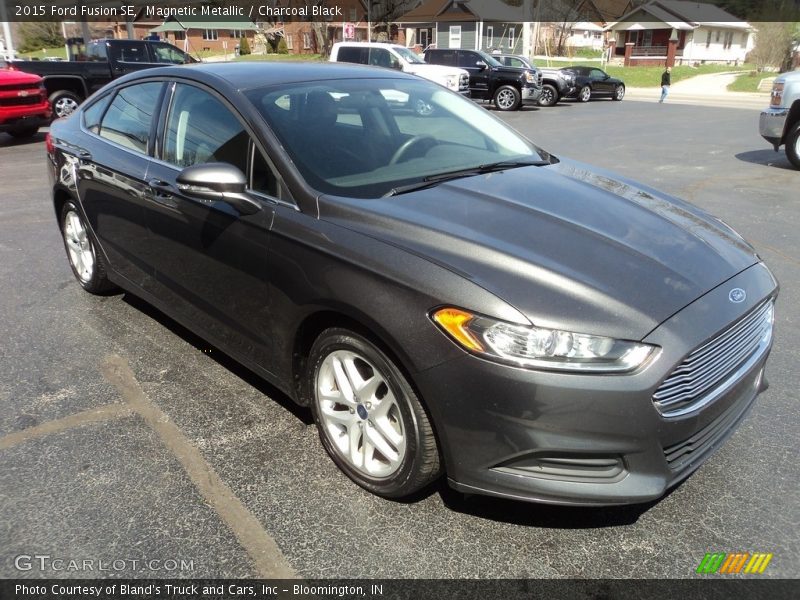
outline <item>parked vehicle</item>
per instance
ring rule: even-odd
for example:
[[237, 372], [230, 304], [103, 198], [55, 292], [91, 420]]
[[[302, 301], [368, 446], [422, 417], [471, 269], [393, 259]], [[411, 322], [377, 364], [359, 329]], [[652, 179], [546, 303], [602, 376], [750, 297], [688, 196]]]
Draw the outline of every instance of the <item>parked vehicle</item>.
[[[71, 267], [81, 287], [94, 294], [121, 288], [143, 298], [268, 380], [313, 413], [323, 446], [343, 472], [364, 488], [386, 497], [404, 497], [428, 485], [444, 471], [455, 489], [533, 501], [595, 505], [640, 502], [657, 498], [698, 468], [735, 429], [765, 386], [764, 369], [771, 346], [777, 282], [750, 245], [722, 222], [686, 203], [625, 178], [546, 153], [474, 103], [431, 82], [403, 73], [342, 64], [216, 63], [191, 68], [167, 67], [128, 75], [104, 88], [70, 117], [53, 122], [47, 143], [54, 207]], [[385, 100], [386, 92], [424, 99], [435, 109], [428, 117]]]
[[530, 60], [523, 56], [506, 54], [492, 54], [493, 57], [503, 64], [509, 67], [538, 69], [542, 76], [542, 91], [538, 101], [538, 106], [553, 106], [563, 97], [568, 97], [577, 92], [575, 81], [575, 75], [569, 72], [556, 69], [535, 66]]
[[591, 98], [604, 97], [609, 97], [616, 101], [620, 101], [624, 98], [625, 92], [625, 85], [623, 81], [617, 78], [612, 77], [602, 70], [596, 67], [578, 66], [561, 68], [561, 70], [575, 76], [575, 90], [574, 95], [580, 102], [588, 102]]
[[370, 42], [340, 42], [333, 45], [330, 57], [330, 62], [343, 62], [384, 67], [398, 70], [423, 77], [465, 96], [469, 96], [469, 73], [463, 69], [438, 65], [428, 64], [418, 55], [411, 50], [403, 46], [395, 44]]
[[107, 83], [125, 74], [166, 64], [180, 64], [198, 62], [189, 55], [172, 45], [164, 42], [138, 40], [102, 39], [85, 44], [81, 38], [70, 38], [67, 42], [69, 61], [15, 61], [8, 63], [9, 68], [38, 75], [43, 78], [55, 118], [70, 115], [84, 99]]
[[776, 78], [773, 84], [769, 108], [761, 113], [759, 127], [761, 136], [775, 147], [776, 153], [780, 146], [785, 144], [785, 154], [795, 168], [800, 169], [800, 72], [796, 72], [785, 73]]
[[49, 124], [52, 115], [45, 88], [41, 77], [34, 75], [0, 68], [0, 132], [6, 132], [15, 137], [21, 138], [34, 136], [40, 127]]
[[462, 68], [468, 72], [470, 77], [470, 91], [472, 99], [480, 99], [493, 102], [498, 110], [507, 111], [516, 110], [524, 104], [536, 104], [542, 92], [541, 75], [537, 69], [523, 69], [504, 66], [491, 55], [481, 51], [453, 49], [427, 49], [424, 55], [426, 62]]

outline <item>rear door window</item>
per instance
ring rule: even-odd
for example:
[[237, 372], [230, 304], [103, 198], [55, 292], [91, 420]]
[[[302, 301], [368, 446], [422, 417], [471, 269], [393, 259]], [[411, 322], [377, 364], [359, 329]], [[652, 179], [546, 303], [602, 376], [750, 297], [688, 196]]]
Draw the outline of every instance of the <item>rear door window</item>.
[[143, 154], [147, 154], [153, 117], [157, 107], [163, 85], [161, 82], [150, 82], [125, 87], [119, 90], [103, 116], [99, 132], [100, 136], [129, 149]]

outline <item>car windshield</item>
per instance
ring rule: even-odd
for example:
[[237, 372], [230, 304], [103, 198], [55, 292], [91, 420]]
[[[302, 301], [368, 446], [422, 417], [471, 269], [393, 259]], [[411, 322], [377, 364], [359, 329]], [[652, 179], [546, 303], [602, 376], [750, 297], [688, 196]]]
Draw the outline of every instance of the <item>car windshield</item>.
[[481, 57], [483, 61], [487, 63], [487, 65], [496, 67], [500, 66], [504, 66], [496, 59], [489, 54], [482, 51], [478, 51], [478, 53]]
[[403, 58], [408, 62], [414, 64], [425, 64], [424, 60], [410, 49], [402, 47], [394, 48], [395, 52]]
[[309, 185], [324, 193], [361, 198], [379, 197], [400, 189], [410, 189], [423, 182], [446, 180], [447, 173], [464, 178], [499, 163], [505, 168], [551, 160], [549, 155], [532, 144], [483, 108], [433, 83], [414, 79], [359, 79], [309, 82], [252, 89], [245, 93], [278, 137], [289, 156]]

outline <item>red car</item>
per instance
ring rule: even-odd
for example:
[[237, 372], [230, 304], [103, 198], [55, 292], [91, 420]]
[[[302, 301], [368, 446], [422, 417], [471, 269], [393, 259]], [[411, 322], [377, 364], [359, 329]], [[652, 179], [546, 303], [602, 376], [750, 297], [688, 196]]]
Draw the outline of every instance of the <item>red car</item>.
[[34, 136], [40, 127], [48, 125], [52, 115], [42, 77], [35, 75], [13, 70], [0, 69], [0, 132], [6, 132], [15, 137], [20, 138]]

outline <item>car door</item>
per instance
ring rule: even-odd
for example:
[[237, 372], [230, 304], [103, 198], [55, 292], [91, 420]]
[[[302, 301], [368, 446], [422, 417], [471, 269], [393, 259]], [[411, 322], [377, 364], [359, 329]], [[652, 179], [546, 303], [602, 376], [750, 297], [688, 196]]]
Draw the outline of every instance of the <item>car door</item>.
[[477, 63], [484, 63], [483, 59], [478, 53], [470, 51], [458, 50], [458, 67], [462, 68], [468, 71], [470, 75], [470, 91], [473, 98], [488, 98], [491, 94], [490, 86], [491, 72], [491, 68], [487, 65], [481, 68]]
[[613, 86], [610, 82], [610, 78], [602, 69], [592, 68], [590, 72], [593, 87], [593, 91], [603, 94], [609, 94], [613, 92]]
[[77, 152], [76, 181], [79, 197], [87, 217], [114, 269], [135, 285], [144, 286], [152, 273], [146, 257], [151, 248], [145, 218], [146, 195], [149, 189], [147, 184], [148, 154], [152, 147], [155, 133], [155, 123], [165, 83], [157, 81], [125, 86], [94, 101], [83, 113], [85, 133], [83, 147]]
[[108, 53], [110, 61], [112, 73], [115, 78], [119, 77], [125, 74], [160, 65], [153, 62], [145, 42], [134, 40], [116, 40], [108, 44]]
[[[147, 221], [151, 234], [155, 273], [153, 293], [200, 328], [216, 344], [267, 365], [271, 354], [271, 335], [268, 256], [269, 234], [275, 211], [278, 179], [237, 113], [219, 97], [207, 89], [187, 83], [176, 83], [169, 92], [168, 109], [162, 121], [163, 134], [160, 153], [148, 172], [149, 186]], [[190, 166], [218, 162], [232, 164], [248, 175], [250, 195], [260, 204], [260, 211], [244, 216], [226, 202], [197, 199], [179, 190], [177, 179], [183, 169]]]

